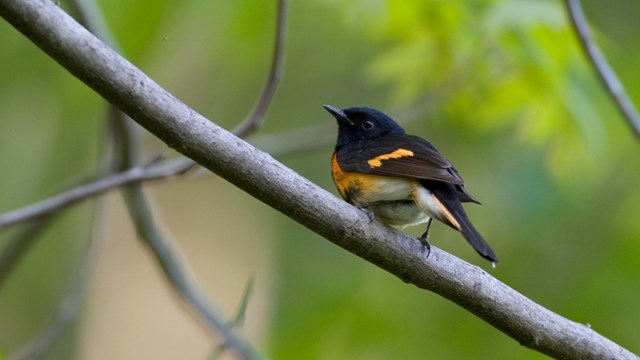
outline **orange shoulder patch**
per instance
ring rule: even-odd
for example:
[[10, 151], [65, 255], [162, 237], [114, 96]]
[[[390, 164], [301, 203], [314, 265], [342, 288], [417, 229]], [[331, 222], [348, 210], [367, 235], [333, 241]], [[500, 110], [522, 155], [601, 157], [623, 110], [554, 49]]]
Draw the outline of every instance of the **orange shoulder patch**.
[[348, 179], [346, 179], [345, 174], [341, 168], [337, 160], [337, 155], [338, 154], [334, 153], [331, 159], [332, 177], [337, 189], [342, 197], [346, 199], [347, 193]]
[[393, 159], [410, 156], [413, 156], [414, 154], [412, 151], [405, 149], [400, 148], [388, 154], [383, 154], [369, 160], [367, 162], [371, 168], [379, 167], [382, 166], [382, 161], [386, 160]]

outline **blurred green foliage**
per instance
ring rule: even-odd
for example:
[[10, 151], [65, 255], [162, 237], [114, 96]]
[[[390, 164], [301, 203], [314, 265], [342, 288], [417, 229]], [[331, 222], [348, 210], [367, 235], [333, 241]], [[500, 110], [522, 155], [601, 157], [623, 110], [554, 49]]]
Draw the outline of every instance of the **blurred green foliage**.
[[[596, 331], [639, 354], [637, 297], [640, 293], [640, 160], [640, 147], [595, 78], [576, 43], [560, 1], [510, 0], [337, 1], [301, 0], [290, 3], [284, 80], [261, 133], [267, 134], [334, 121], [320, 108], [323, 102], [338, 106], [368, 105], [402, 117], [410, 132], [429, 138], [461, 171], [470, 189], [485, 205], [467, 207], [471, 217], [503, 261], [494, 271], [465, 244], [461, 236], [440, 225], [433, 226], [432, 243], [485, 268], [502, 281], [546, 307], [577, 322], [589, 323]], [[254, 340], [274, 359], [543, 358], [446, 300], [411, 286], [340, 249], [284, 217], [269, 217], [263, 206], [255, 211], [278, 223], [269, 320], [267, 338]], [[229, 129], [250, 110], [268, 69], [273, 35], [274, 3], [259, 1], [174, 2], [112, 0], [100, 2], [107, 20], [127, 57], [183, 101]], [[0, 162], [2, 166], [0, 211], [4, 212], [55, 193], [95, 167], [102, 138], [105, 103], [3, 22], [0, 26], [0, 60]], [[0, 349], [9, 354], [33, 335], [57, 301], [89, 235], [91, 204], [68, 211], [43, 237], [0, 292]], [[605, 3], [592, 0], [584, 2], [598, 40], [636, 103], [640, 105], [639, 28], [640, 3], [630, 0]], [[282, 155], [279, 160], [320, 185], [334, 192], [327, 165], [333, 144], [319, 144], [316, 151]], [[73, 352], [73, 339], [68, 338], [51, 358], [68, 358]], [[0, 233], [0, 250], [9, 235]], [[162, 147], [149, 138], [148, 149]], [[162, 209], [166, 216], [172, 216], [171, 207]], [[243, 202], [257, 201], [237, 195]]]

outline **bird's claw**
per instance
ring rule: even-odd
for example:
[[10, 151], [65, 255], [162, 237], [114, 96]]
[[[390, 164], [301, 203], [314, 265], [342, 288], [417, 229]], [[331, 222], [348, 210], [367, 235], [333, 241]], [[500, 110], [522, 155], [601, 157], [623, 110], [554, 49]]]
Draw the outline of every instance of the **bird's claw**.
[[423, 250], [426, 250], [426, 257], [428, 258], [430, 254], [431, 248], [430, 244], [428, 241], [429, 236], [429, 232], [432, 220], [433, 219], [429, 218], [426, 231], [418, 238], [421, 243], [423, 246]]
[[423, 251], [426, 251], [426, 257], [428, 258], [430, 254], [431, 248], [431, 246], [429, 242], [428, 241], [428, 236], [429, 238], [428, 231], [418, 238], [418, 239], [423, 246]]
[[369, 205], [369, 204], [364, 203], [366, 204], [360, 204], [356, 206], [356, 207], [362, 211], [367, 215], [369, 219], [369, 223], [373, 222], [374, 218], [375, 220], [375, 215], [372, 211], [368, 209]]

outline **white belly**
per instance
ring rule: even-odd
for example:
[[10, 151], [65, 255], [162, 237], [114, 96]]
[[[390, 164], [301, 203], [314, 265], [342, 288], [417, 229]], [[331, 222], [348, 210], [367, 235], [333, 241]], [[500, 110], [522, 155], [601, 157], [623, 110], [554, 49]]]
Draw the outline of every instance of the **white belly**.
[[420, 198], [431, 199], [430, 192], [422, 187], [418, 181], [406, 181], [406, 179], [400, 179], [393, 177], [384, 177], [376, 176], [376, 182], [358, 182], [356, 188], [361, 191], [353, 192], [353, 201], [355, 205], [363, 205], [375, 215], [376, 219], [389, 225], [400, 227], [413, 226], [427, 222], [430, 217], [423, 207], [418, 205], [415, 200], [418, 193], [425, 192], [427, 194], [421, 194]]

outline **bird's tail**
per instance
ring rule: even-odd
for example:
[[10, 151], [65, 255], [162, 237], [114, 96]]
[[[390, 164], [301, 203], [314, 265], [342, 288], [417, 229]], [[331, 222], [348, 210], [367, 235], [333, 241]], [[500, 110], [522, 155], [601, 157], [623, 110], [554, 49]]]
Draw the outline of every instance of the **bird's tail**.
[[498, 263], [497, 257], [489, 245], [469, 220], [460, 203], [459, 207], [459, 211], [453, 210], [452, 213], [460, 225], [460, 231], [465, 239], [466, 239], [481, 256], [495, 264]]
[[482, 236], [472, 224], [463, 208], [458, 195], [452, 185], [439, 182], [433, 182], [428, 184], [432, 194], [440, 209], [440, 212], [436, 218], [455, 229], [461, 232], [464, 237], [482, 257], [496, 264], [498, 260], [494, 252]]

